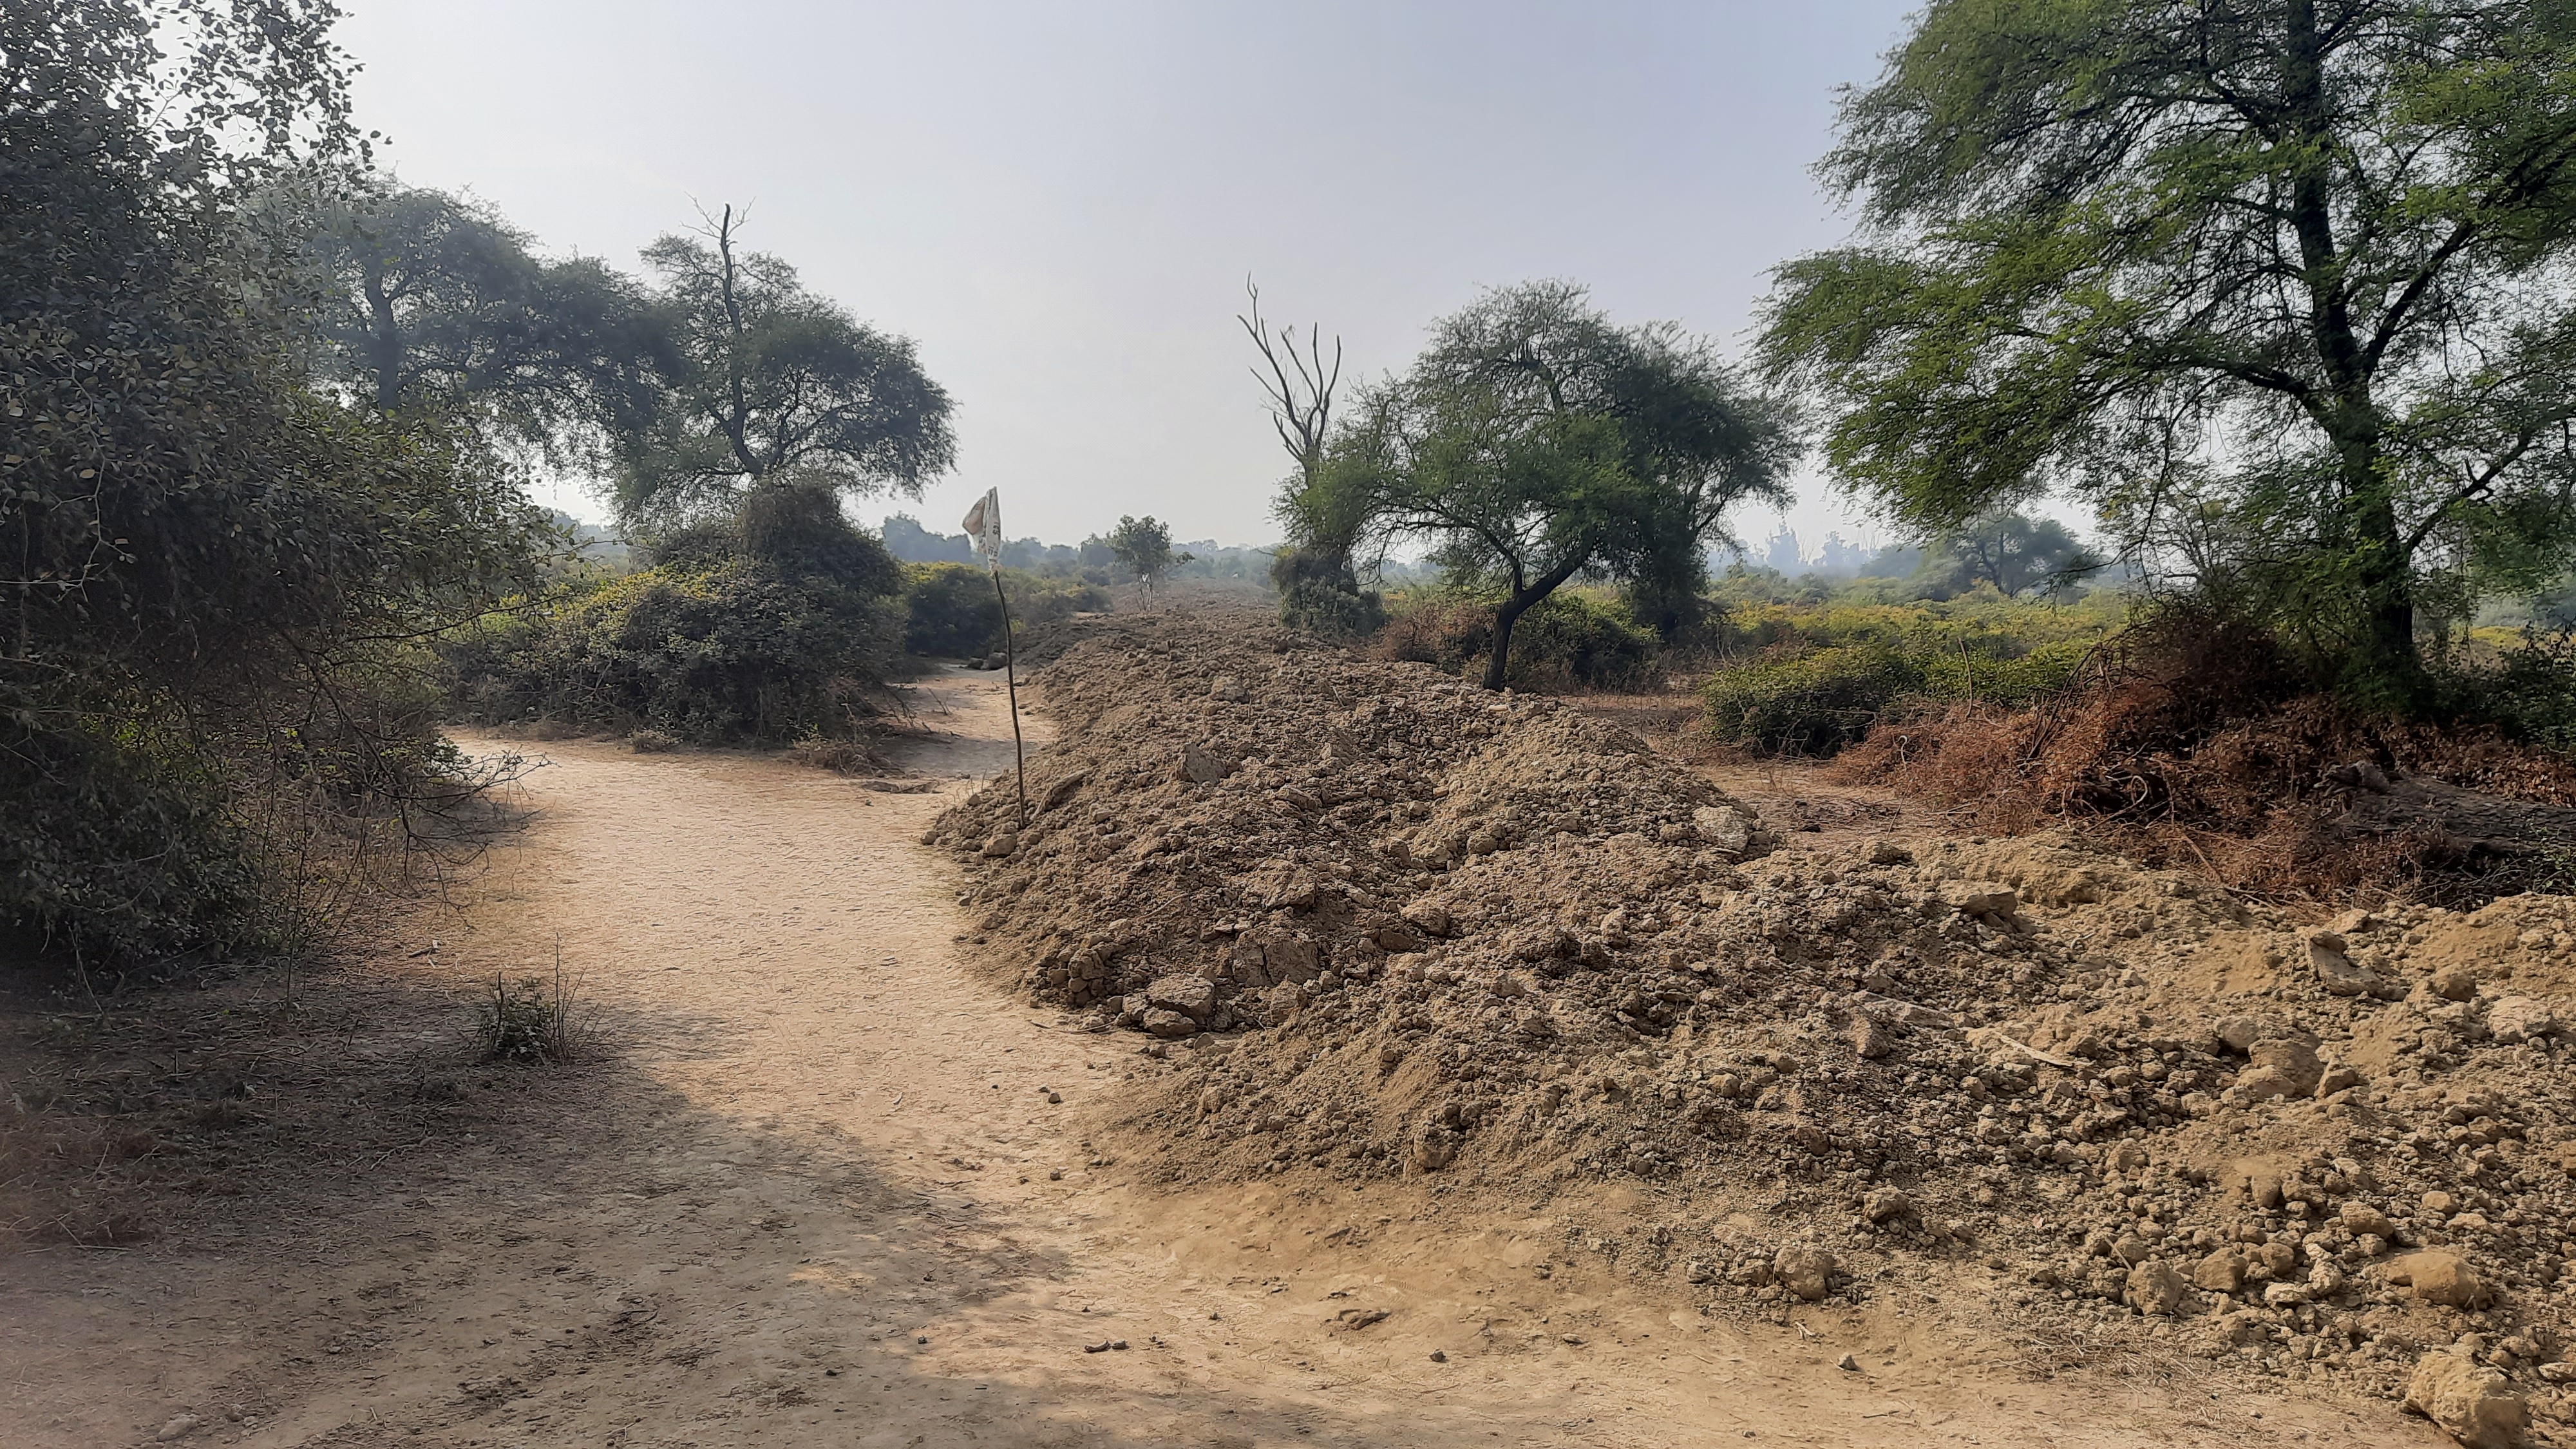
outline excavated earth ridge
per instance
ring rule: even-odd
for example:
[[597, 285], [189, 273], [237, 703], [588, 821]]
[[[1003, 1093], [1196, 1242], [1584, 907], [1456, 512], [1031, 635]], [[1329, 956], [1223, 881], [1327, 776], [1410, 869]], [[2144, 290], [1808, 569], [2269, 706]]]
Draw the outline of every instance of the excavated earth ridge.
[[1250, 620], [1097, 620], [1040, 675], [1058, 741], [1031, 764], [1026, 827], [1007, 778], [941, 817], [925, 839], [956, 851], [974, 883], [961, 897], [1030, 997], [1070, 1008], [1090, 1029], [1136, 1031], [1155, 1060], [1130, 1109], [1168, 1179], [1241, 1178], [1308, 1167], [1354, 1179], [1433, 1175], [1448, 1183], [1639, 1184], [1667, 1220], [1604, 1238], [1570, 1227], [1567, 1248], [1684, 1285], [1711, 1311], [1773, 1314], [1795, 1301], [1903, 1294], [1965, 1273], [1983, 1292], [1960, 1313], [2005, 1311], [2048, 1356], [2191, 1352], [2241, 1369], [2406, 1397], [2467, 1443], [2518, 1443], [2526, 1417], [2565, 1422], [2576, 1227], [2576, 1124], [2567, 1044], [2576, 1031], [2576, 900], [2517, 895], [2467, 915], [2420, 907], [2309, 922], [2172, 872], [2148, 871], [2059, 834], [1787, 849], [1744, 804], [1634, 738], [1550, 699], [1491, 695], [1424, 667], [1360, 661]]

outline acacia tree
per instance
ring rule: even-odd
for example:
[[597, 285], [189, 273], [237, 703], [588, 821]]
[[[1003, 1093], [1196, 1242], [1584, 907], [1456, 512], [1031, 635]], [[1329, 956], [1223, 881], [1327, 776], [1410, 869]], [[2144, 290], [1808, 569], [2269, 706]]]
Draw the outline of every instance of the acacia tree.
[[532, 239], [479, 201], [372, 177], [365, 185], [316, 207], [307, 246], [315, 276], [315, 328], [324, 342], [320, 371], [383, 414], [425, 407], [487, 425], [506, 437], [552, 449], [576, 434], [638, 421], [652, 406], [648, 382], [669, 361], [635, 281], [592, 257], [550, 262], [534, 255]]
[[646, 261], [663, 281], [662, 306], [669, 337], [658, 408], [624, 434], [616, 500], [628, 520], [667, 520], [731, 512], [754, 487], [791, 480], [858, 497], [892, 490], [912, 498], [955, 461], [949, 397], [920, 367], [912, 342], [860, 323], [842, 306], [805, 289], [792, 266], [774, 256], [739, 250], [740, 220], [728, 205], [701, 236], [663, 236], [645, 251]]
[[1577, 576], [1693, 588], [1704, 578], [1704, 545], [1720, 531], [1726, 509], [1747, 497], [1784, 501], [1793, 444], [1781, 410], [1744, 390], [1704, 343], [1669, 325], [1614, 327], [1576, 284], [1552, 280], [1497, 290], [1434, 326], [1431, 344], [1407, 373], [1363, 390], [1356, 415], [1336, 434], [1317, 482], [1282, 515], [1349, 519], [1363, 540], [1426, 540], [1450, 575], [1500, 594], [1485, 687], [1502, 688], [1516, 621], [1558, 587]]
[[2174, 542], [2348, 668], [2348, 681], [2400, 705], [2426, 700], [2415, 613], [2428, 590], [2530, 588], [2576, 553], [2576, 288], [2575, 8], [2550, 0], [2424, 5], [2411, 0], [2260, 0], [2182, 5], [2145, 0], [1931, 0], [1875, 85], [1845, 100], [1839, 145], [1819, 170], [1861, 208], [1857, 242], [1783, 267], [1763, 348], [1772, 375], [1807, 383], [1833, 405], [1826, 452], [1843, 475], [1912, 523], [1933, 531], [2061, 484], [2092, 497], [2136, 548]]
[[1931, 540], [1916, 577], [1935, 589], [1957, 591], [1982, 580], [2009, 598], [2035, 592], [2052, 594], [2070, 590], [2077, 582], [2105, 567], [2064, 524], [2052, 519], [2033, 519], [2013, 510], [1976, 518]]

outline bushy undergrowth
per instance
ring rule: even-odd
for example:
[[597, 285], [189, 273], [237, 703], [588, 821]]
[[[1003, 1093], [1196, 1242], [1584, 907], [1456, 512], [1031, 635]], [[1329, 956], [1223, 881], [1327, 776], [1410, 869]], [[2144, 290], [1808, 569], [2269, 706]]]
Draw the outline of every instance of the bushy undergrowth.
[[2106, 834], [2148, 861], [2202, 866], [2231, 888], [2266, 895], [2337, 899], [2411, 889], [2492, 894], [2523, 878], [2448, 837], [2435, 821], [2420, 830], [2362, 838], [2336, 826], [2349, 800], [2334, 772], [2365, 764], [2392, 776], [2420, 775], [2510, 800], [2576, 806], [2576, 763], [2509, 712], [2576, 698], [2576, 671], [2544, 651], [2443, 681], [2457, 708], [2448, 720], [2402, 719], [2340, 698], [2261, 628], [2200, 603], [2165, 606], [2119, 637], [2082, 688], [2015, 705], [2000, 700], [1920, 702], [1906, 715], [1887, 719], [1836, 763], [1836, 774], [1857, 782], [1889, 783], [2001, 831], [2065, 819]]
[[545, 532], [506, 463], [471, 425], [437, 407], [379, 411], [311, 381], [309, 343], [289, 309], [304, 280], [262, 241], [349, 158], [344, 56], [323, 39], [326, 18], [255, 7], [73, 3], [0, 9], [0, 312], [0, 535], [6, 542], [5, 645], [0, 645], [0, 930], [10, 958], [47, 952], [123, 973], [184, 952], [319, 945], [337, 907], [406, 859], [416, 813], [456, 789], [415, 674], [419, 640], [528, 584]]
[[[990, 572], [982, 566], [949, 561], [904, 566], [904, 648], [917, 655], [951, 658], [979, 658], [1003, 647], [1003, 615]], [[1111, 606], [1107, 587], [1082, 578], [1004, 569], [1001, 577], [1009, 596], [1012, 622], [1020, 632]]]
[[227, 942], [252, 926], [262, 873], [233, 814], [223, 778], [204, 755], [149, 731], [83, 725], [48, 731], [13, 725], [0, 752], [0, 796], [12, 803], [0, 813], [0, 919], [14, 923], [23, 947], [37, 945], [60, 931], [76, 948], [113, 958], [147, 958]]
[[1285, 546], [1274, 553], [1268, 571], [1272, 586], [1280, 593], [1279, 616], [1284, 625], [1334, 642], [1359, 642], [1377, 635], [1389, 620], [1383, 594], [1362, 588], [1348, 558], [1330, 552]]
[[1703, 687], [1706, 732], [1720, 742], [1770, 753], [1831, 755], [1857, 742], [1890, 714], [1955, 702], [1980, 702], [2012, 709], [2057, 694], [2093, 665], [2119, 618], [2101, 604], [2072, 607], [2004, 599], [1991, 593], [1909, 604], [1762, 604], [1738, 609], [1715, 623], [1720, 658]]
[[656, 542], [654, 566], [616, 579], [585, 582], [488, 620], [449, 646], [459, 713], [483, 724], [546, 721], [586, 728], [657, 732], [675, 739], [707, 743], [852, 737], [866, 727], [902, 636], [901, 569], [874, 539], [847, 524], [831, 494], [783, 485], [751, 497], [737, 520], [698, 526]]
[[1280, 618], [1284, 625], [1332, 641], [1355, 641], [1369, 638], [1387, 625], [1387, 613], [1381, 593], [1341, 588], [1328, 581], [1298, 580], [1281, 591]]
[[[1651, 680], [1659, 652], [1654, 634], [1629, 622], [1617, 603], [1562, 589], [1524, 613], [1515, 625], [1506, 682], [1514, 689], [1533, 692], [1637, 689]], [[1494, 644], [1495, 608], [1490, 600], [1435, 593], [1402, 599], [1369, 651], [1380, 659], [1427, 663], [1453, 674], [1479, 674]]]

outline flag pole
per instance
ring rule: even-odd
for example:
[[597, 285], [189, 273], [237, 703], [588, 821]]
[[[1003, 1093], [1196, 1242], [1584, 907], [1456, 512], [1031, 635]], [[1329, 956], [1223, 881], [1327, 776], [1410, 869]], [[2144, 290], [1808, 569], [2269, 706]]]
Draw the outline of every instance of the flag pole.
[[1014, 738], [1016, 779], [1018, 800], [1018, 829], [1025, 830], [1028, 823], [1029, 813], [1025, 784], [1025, 754], [1016, 694], [1015, 642], [1007, 602], [997, 563], [992, 567], [992, 576], [1001, 609], [1005, 636], [1006, 680]]
[[988, 563], [1000, 607], [1005, 639], [1006, 681], [1014, 739], [1018, 830], [1025, 830], [1029, 817], [1025, 780], [1025, 750], [1016, 696], [1016, 654], [1014, 633], [1008, 609], [1007, 596], [999, 571], [1002, 539], [997, 488], [989, 490], [967, 516], [962, 525]]

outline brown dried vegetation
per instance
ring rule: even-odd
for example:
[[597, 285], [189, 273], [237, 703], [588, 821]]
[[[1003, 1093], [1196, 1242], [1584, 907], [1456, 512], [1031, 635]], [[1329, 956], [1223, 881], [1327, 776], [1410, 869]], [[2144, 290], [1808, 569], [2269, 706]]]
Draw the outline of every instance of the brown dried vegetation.
[[[2080, 826], [2143, 862], [2200, 869], [2231, 889], [2266, 898], [2376, 902], [2407, 895], [2468, 904], [2555, 881], [2562, 870], [2545, 848], [2519, 849], [2469, 837], [2433, 810], [2393, 823], [2384, 811], [2361, 825], [2353, 809], [2356, 794], [2388, 779], [2423, 778], [2536, 808], [2576, 806], [2576, 762], [2516, 741], [2492, 725], [2438, 725], [2374, 715], [2331, 696], [2308, 692], [2294, 664], [2261, 632], [2206, 610], [2177, 607], [2129, 632], [2084, 687], [2028, 710], [1960, 702], [1880, 727], [1833, 765], [1833, 777], [1848, 783], [1882, 783], [1946, 806], [1977, 827], [2013, 834], [2061, 822]], [[2533, 810], [2536, 836], [2559, 823], [2556, 810]]]

